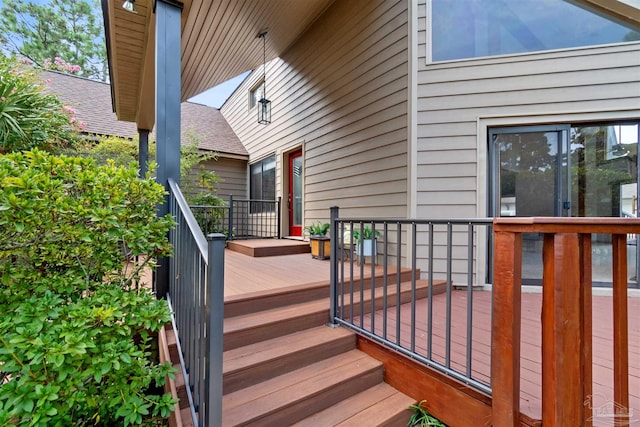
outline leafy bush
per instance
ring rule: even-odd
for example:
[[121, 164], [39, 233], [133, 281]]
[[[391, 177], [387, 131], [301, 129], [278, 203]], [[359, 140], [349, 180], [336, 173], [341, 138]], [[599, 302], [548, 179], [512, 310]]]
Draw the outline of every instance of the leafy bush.
[[56, 96], [44, 93], [44, 84], [33, 67], [11, 60], [0, 54], [0, 153], [35, 148], [50, 149], [77, 141], [79, 130], [79, 124], [75, 122], [73, 109], [65, 108]]
[[[3, 308], [0, 317], [0, 425], [60, 426], [73, 425], [125, 425], [146, 423], [153, 416], [167, 416], [174, 405], [169, 395], [156, 393], [172, 367], [156, 363], [151, 356], [153, 336], [170, 318], [166, 303], [158, 300], [139, 282], [142, 269], [152, 265], [154, 257], [170, 255], [170, 248], [166, 235], [173, 223], [170, 217], [156, 218], [156, 205], [163, 200], [164, 189], [151, 180], [139, 180], [135, 167], [98, 166], [90, 159], [59, 157], [36, 150], [0, 156], [0, 304]], [[140, 256], [131, 263], [123, 263], [122, 247]]]
[[[100, 165], [106, 165], [111, 161], [117, 166], [123, 166], [127, 167], [132, 163], [138, 164], [139, 158], [139, 145], [137, 139], [132, 140], [125, 138], [114, 136], [107, 136], [98, 138], [97, 142], [85, 141], [72, 148], [60, 150], [61, 153], [77, 157], [92, 158]], [[156, 147], [155, 142], [149, 141], [149, 161], [155, 160]]]

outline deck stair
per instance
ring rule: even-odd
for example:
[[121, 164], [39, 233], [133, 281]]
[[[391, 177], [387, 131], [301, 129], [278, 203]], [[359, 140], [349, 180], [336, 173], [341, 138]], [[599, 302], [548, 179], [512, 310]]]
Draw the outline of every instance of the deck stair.
[[[405, 426], [410, 414], [407, 407], [416, 401], [394, 389], [383, 381], [384, 364], [356, 349], [356, 335], [345, 327], [333, 328], [325, 326], [329, 319], [328, 285], [324, 283], [309, 287], [296, 287], [229, 300], [225, 304], [225, 316], [223, 400], [223, 426], [254, 425], [283, 426], [364, 426]], [[426, 291], [426, 283], [419, 283], [420, 292]], [[411, 287], [403, 286], [402, 294], [409, 292]], [[380, 304], [380, 296], [376, 296], [376, 306]]]

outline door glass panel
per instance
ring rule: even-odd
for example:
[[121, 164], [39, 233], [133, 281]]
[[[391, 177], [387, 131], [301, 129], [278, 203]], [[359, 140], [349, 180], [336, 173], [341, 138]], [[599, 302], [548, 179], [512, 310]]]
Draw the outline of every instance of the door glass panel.
[[293, 201], [293, 225], [298, 226], [302, 226], [302, 157], [298, 156], [292, 160], [293, 188], [292, 195]]
[[[555, 216], [559, 214], [558, 209], [559, 204], [558, 197], [561, 191], [558, 179], [558, 155], [562, 133], [557, 131], [540, 131], [538, 132], [520, 132], [495, 134], [494, 140], [499, 158], [499, 202], [500, 216]], [[523, 282], [530, 278], [538, 282], [542, 277], [542, 237], [536, 233], [525, 233], [523, 237]]]
[[[574, 126], [571, 130], [571, 162], [573, 166], [570, 170], [571, 182], [571, 201], [573, 208], [570, 214], [575, 217], [637, 217], [637, 163], [638, 125], [622, 125], [616, 124], [600, 126]], [[593, 283], [608, 285], [611, 281], [611, 237], [607, 235], [596, 235], [592, 237], [593, 245]], [[629, 235], [627, 240], [628, 264], [628, 277], [635, 282], [636, 270], [636, 235]]]
[[496, 135], [500, 159], [500, 216], [556, 216], [556, 181], [558, 136], [558, 132], [528, 132]]

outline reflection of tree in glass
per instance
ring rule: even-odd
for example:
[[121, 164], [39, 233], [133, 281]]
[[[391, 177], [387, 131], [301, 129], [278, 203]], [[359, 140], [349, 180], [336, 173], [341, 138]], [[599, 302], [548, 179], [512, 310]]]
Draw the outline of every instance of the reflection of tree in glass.
[[548, 196], [554, 192], [555, 156], [555, 140], [549, 141], [549, 135], [542, 132], [527, 132], [523, 133], [503, 134], [496, 136], [496, 141], [500, 150], [500, 185], [501, 197], [515, 197], [516, 205], [517, 216], [542, 216], [553, 215], [554, 209], [553, 199]]
[[545, 133], [533, 132], [531, 133], [522, 133], [499, 135], [501, 167], [503, 169], [520, 172], [528, 171], [533, 172], [541, 172], [553, 167], [555, 155], [551, 153], [552, 148]]
[[572, 128], [570, 143], [571, 159], [571, 194], [572, 216], [619, 216], [621, 207], [620, 194], [620, 185], [637, 181], [637, 144], [628, 144], [624, 146], [626, 154], [618, 157], [608, 158], [606, 143], [609, 130], [609, 126], [585, 126]]
[[623, 41], [626, 42], [635, 41], [640, 40], [640, 32], [632, 30], [624, 36]]

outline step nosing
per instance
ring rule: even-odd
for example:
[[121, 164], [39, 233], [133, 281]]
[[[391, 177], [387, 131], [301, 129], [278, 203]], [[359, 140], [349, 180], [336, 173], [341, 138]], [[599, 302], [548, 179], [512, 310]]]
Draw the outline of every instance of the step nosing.
[[226, 365], [236, 365], [231, 368], [223, 370], [223, 374], [229, 375], [253, 369], [258, 369], [265, 366], [276, 364], [281, 361], [291, 359], [302, 355], [311, 360], [310, 364], [318, 360], [322, 360], [320, 356], [316, 355], [319, 350], [324, 349], [330, 356], [356, 348], [356, 340], [349, 337], [343, 337], [325, 343], [319, 342], [316, 344], [278, 352], [274, 352], [270, 354], [257, 353], [253, 356], [242, 357], [237, 359], [225, 360]]
[[[286, 388], [290, 386], [292, 381], [289, 377], [294, 373], [301, 376], [304, 381], [308, 381], [314, 378], [322, 378], [328, 368], [322, 367], [326, 365], [330, 366], [332, 371], [340, 373], [345, 373], [347, 377], [356, 377], [364, 372], [368, 372], [374, 370], [383, 368], [383, 363], [357, 350], [351, 350], [329, 358], [306, 366], [296, 370], [229, 394], [224, 397], [238, 393], [245, 392], [251, 395], [253, 391], [263, 388], [265, 393], [277, 391], [282, 388]], [[299, 383], [299, 380], [295, 380], [293, 384]], [[269, 388], [273, 385], [275, 389]]]
[[355, 333], [346, 329], [335, 329], [324, 326], [317, 326], [270, 339], [225, 351], [224, 354], [229, 357], [236, 356], [240, 356], [245, 353], [253, 354], [267, 350], [274, 347], [274, 345], [280, 345], [283, 347], [277, 347], [283, 351], [287, 350], [292, 351], [309, 347], [313, 347], [319, 344], [327, 344], [345, 339], [350, 339], [355, 336]]

